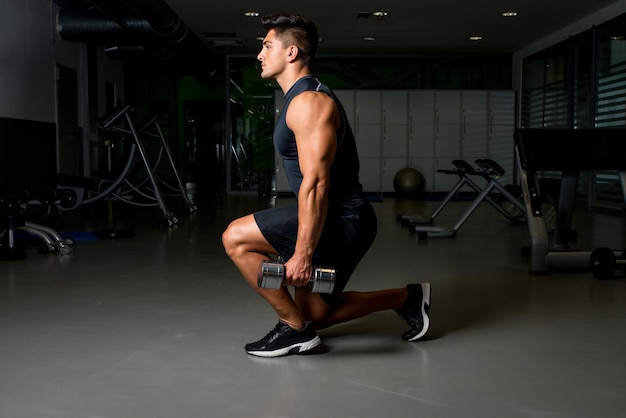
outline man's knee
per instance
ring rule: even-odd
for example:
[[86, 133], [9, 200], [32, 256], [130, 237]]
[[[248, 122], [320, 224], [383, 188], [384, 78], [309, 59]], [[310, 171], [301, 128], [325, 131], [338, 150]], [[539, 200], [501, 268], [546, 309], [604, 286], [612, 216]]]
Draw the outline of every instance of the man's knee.
[[232, 221], [225, 230], [222, 235], [222, 241], [225, 251], [231, 258], [238, 255], [248, 252], [258, 252], [267, 253], [272, 252], [272, 247], [264, 238], [257, 226], [253, 216], [246, 216]]
[[226, 253], [231, 257], [238, 246], [240, 241], [241, 233], [241, 228], [238, 227], [237, 220], [230, 223], [227, 227], [222, 234], [222, 243]]

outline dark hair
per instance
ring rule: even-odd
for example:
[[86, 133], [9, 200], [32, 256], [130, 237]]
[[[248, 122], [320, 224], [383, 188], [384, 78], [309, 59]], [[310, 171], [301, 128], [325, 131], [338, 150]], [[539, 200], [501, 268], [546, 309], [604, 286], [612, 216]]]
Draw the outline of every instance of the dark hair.
[[277, 15], [268, 15], [261, 18], [262, 27], [268, 31], [273, 29], [276, 33], [279, 39], [285, 44], [292, 44], [298, 47], [301, 57], [306, 66], [310, 66], [317, 50], [319, 36], [318, 31], [314, 23], [302, 16], [298, 15], [279, 14]]

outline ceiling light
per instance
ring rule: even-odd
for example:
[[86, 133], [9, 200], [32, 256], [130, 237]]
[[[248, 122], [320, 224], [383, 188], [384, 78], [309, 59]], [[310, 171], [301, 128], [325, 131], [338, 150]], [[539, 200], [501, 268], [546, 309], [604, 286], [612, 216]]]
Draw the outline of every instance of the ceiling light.
[[372, 16], [379, 17], [384, 17], [388, 15], [388, 13], [384, 11], [374, 11], [373, 13], [372, 11]]
[[625, 37], [623, 36], [612, 36], [610, 39], [614, 41], [621, 41], [625, 39]]
[[513, 11], [508, 11], [510, 12], [503, 12], [502, 15], [504, 17], [515, 17], [519, 14], [518, 13]]
[[469, 39], [471, 41], [479, 41], [483, 39], [483, 37], [481, 36], [470, 36]]
[[363, 37], [363, 40], [366, 41], [374, 41], [377, 39], [374, 37], [370, 36], [367, 36]]
[[244, 12], [244, 16], [249, 17], [257, 17], [261, 14], [259, 12], [251, 11], [247, 11], [249, 12]]

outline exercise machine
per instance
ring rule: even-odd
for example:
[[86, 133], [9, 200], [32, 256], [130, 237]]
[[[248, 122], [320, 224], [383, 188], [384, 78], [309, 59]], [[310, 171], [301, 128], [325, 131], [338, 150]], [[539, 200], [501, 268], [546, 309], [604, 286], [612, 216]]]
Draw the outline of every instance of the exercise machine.
[[[164, 195], [171, 196], [177, 196], [182, 197], [186, 209], [189, 214], [193, 213], [197, 211], [197, 207], [193, 201], [189, 199], [184, 185], [176, 167], [170, 148], [166, 140], [159, 122], [159, 115], [154, 115], [143, 123], [138, 132], [146, 137], [158, 139], [159, 150], [157, 159], [153, 167], [153, 174], [156, 180], [166, 189], [174, 193], [167, 194], [163, 192]], [[158, 170], [163, 159], [164, 153], [167, 158], [168, 168], [176, 181], [176, 185], [172, 186], [161, 178], [158, 174]]]
[[[530, 274], [544, 274], [566, 270], [593, 270], [592, 264], [597, 263], [594, 268], [602, 271], [602, 264], [610, 263], [611, 258], [621, 257], [621, 251], [609, 255], [606, 250], [601, 251], [592, 261], [592, 251], [572, 250], [569, 245], [577, 187], [580, 172], [587, 171], [616, 170], [619, 174], [623, 194], [626, 198], [626, 129], [534, 129], [529, 128], [515, 130], [515, 155], [527, 213], [527, 223], [531, 240], [530, 247], [531, 266]], [[562, 172], [554, 229], [551, 239], [547, 228], [542, 205], [543, 199], [538, 174], [543, 171]]]
[[[114, 198], [119, 201], [136, 206], [158, 206], [161, 210], [162, 214], [159, 225], [162, 229], [171, 227], [179, 222], [178, 218], [168, 209], [161, 187], [165, 183], [156, 174], [164, 153], [166, 155], [169, 168], [175, 177], [177, 184], [174, 188], [183, 199], [188, 212], [193, 213], [198, 209], [193, 202], [189, 199], [173, 160], [172, 155], [156, 116], [151, 118], [142, 125], [140, 129], [136, 128], [131, 116], [132, 110], [128, 104], [116, 108], [100, 119], [100, 125], [105, 129], [131, 136], [132, 140], [124, 166], [115, 179], [100, 179], [96, 190], [91, 190], [81, 185], [64, 184], [58, 185], [60, 189], [70, 188], [75, 190], [77, 198], [72, 207], [62, 209], [69, 210], [107, 198]], [[151, 163], [142, 137], [159, 138], [159, 152], [155, 164]], [[132, 183], [130, 176], [139, 160], [148, 176], [138, 183]], [[108, 164], [111, 169], [111, 144], [108, 148]]]

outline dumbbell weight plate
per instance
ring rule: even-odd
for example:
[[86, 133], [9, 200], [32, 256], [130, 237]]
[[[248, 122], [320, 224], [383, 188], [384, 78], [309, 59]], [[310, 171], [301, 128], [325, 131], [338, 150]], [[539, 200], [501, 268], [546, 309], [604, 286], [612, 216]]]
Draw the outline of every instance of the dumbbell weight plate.
[[316, 293], [332, 293], [334, 288], [335, 282], [335, 269], [332, 268], [316, 267], [313, 274], [313, 279], [308, 282], [311, 292]]
[[260, 266], [258, 277], [258, 285], [260, 288], [273, 289], [277, 289], [281, 288], [284, 274], [284, 265], [279, 263], [275, 263], [264, 260]]
[[609, 248], [601, 247], [593, 250], [590, 259], [590, 268], [595, 277], [602, 279], [609, 279], [613, 277], [616, 267], [616, 258], [614, 252]]

